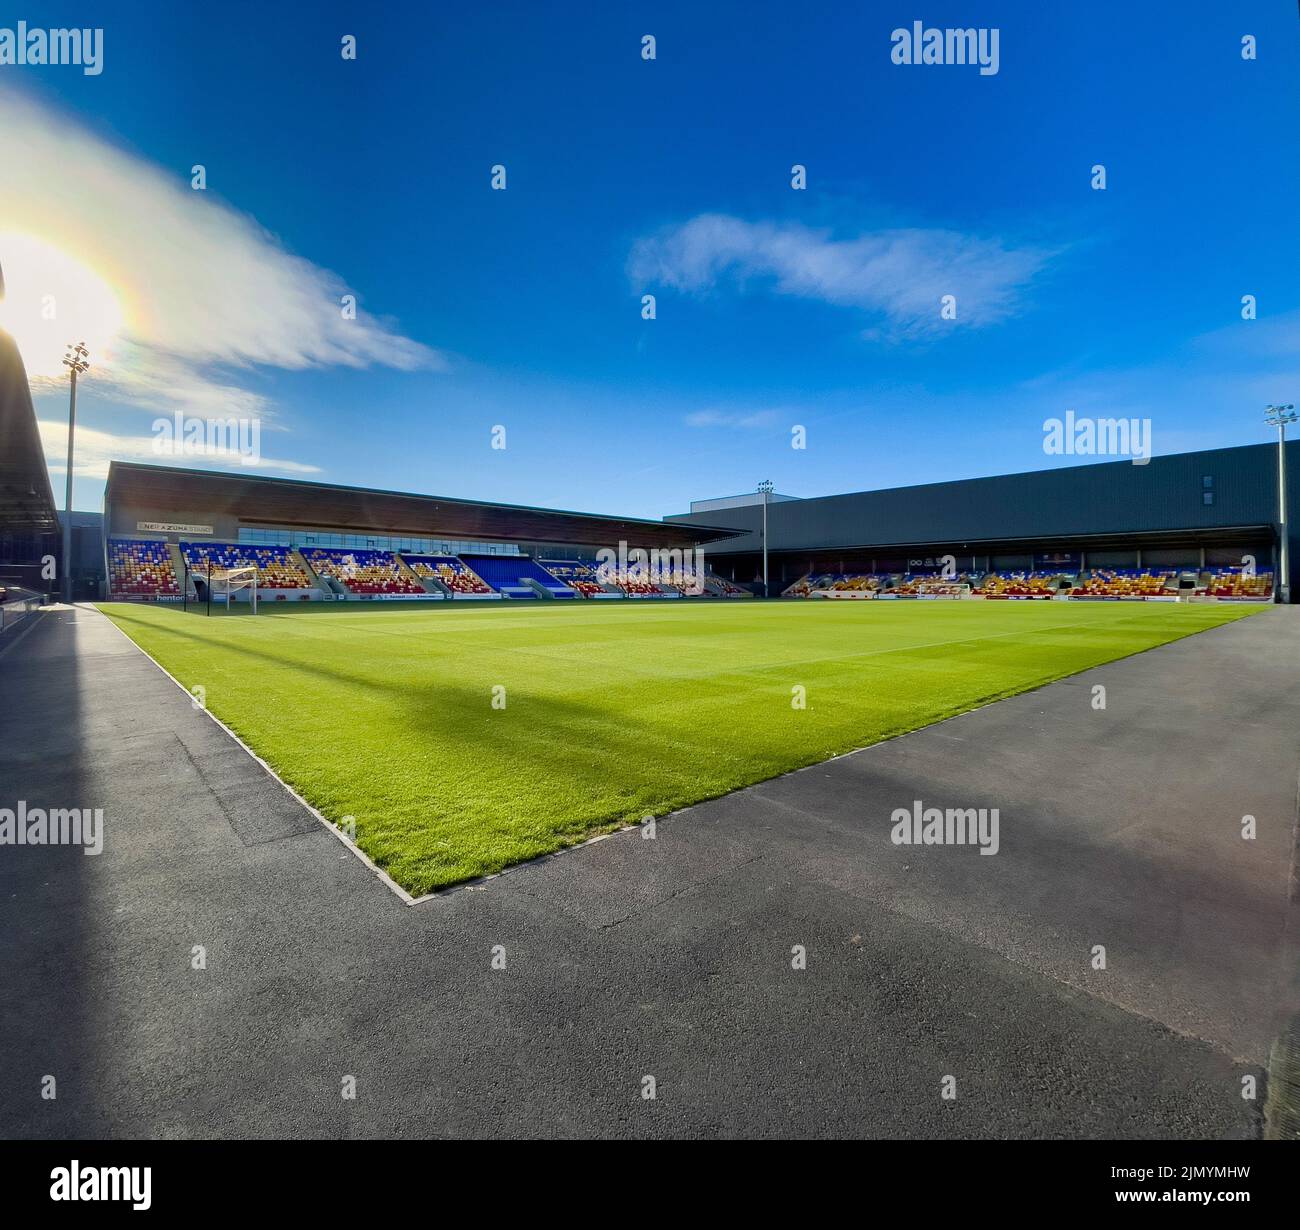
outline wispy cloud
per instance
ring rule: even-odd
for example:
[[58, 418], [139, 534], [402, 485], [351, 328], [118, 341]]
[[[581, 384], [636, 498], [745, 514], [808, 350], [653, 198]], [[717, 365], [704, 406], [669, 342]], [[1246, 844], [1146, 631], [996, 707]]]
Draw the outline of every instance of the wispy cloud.
[[[156, 435], [126, 435], [91, 429], [78, 423], [75, 438], [76, 453], [75, 470], [77, 479], [89, 478], [106, 479], [110, 460], [129, 460], [158, 464], [170, 464], [169, 457], [155, 450]], [[244, 466], [238, 453], [231, 451], [182, 456], [175, 464], [192, 469], [246, 470], [250, 473], [268, 471], [291, 474], [311, 474], [320, 472], [320, 467], [288, 460], [279, 460], [263, 457], [256, 466]], [[48, 467], [51, 472], [66, 475], [67, 424], [59, 421], [37, 420]]]
[[[710, 291], [727, 278], [742, 286], [751, 279], [771, 284], [778, 293], [864, 310], [883, 320], [887, 328], [868, 332], [878, 336], [921, 336], [954, 326], [983, 327], [1008, 318], [1023, 307], [1027, 288], [1055, 253], [1043, 248], [1014, 247], [1000, 240], [938, 229], [885, 229], [845, 239], [795, 223], [750, 222], [727, 215], [705, 214], [635, 242], [629, 260], [629, 273], [636, 285], [657, 285], [694, 293]], [[948, 294], [956, 297], [956, 321], [941, 319], [941, 299]]]
[[776, 410], [766, 410], [751, 412], [734, 412], [710, 409], [689, 413], [684, 420], [687, 426], [699, 428], [715, 428], [762, 429], [773, 425], [779, 420]]
[[[392, 324], [358, 310], [356, 319], [345, 319], [339, 302], [346, 294], [365, 295], [336, 274], [288, 250], [256, 221], [207, 192], [190, 188], [188, 167], [165, 170], [102, 139], [74, 121], [7, 87], [0, 91], [0, 230], [17, 234], [0, 254], [8, 283], [5, 326], [35, 351], [48, 341], [60, 349], [78, 329], [78, 311], [103, 319], [102, 293], [107, 287], [120, 313], [120, 340], [93, 358], [99, 392], [108, 384], [119, 399], [201, 413], [265, 413], [265, 402], [241, 374], [255, 368], [289, 369], [384, 366], [404, 370], [444, 368], [442, 354], [401, 334]], [[51, 294], [58, 302], [58, 321], [40, 320], [41, 301]], [[67, 264], [41, 256], [52, 249], [71, 258]]]
[[1096, 416], [1152, 418], [1157, 452], [1164, 453], [1255, 442], [1271, 436], [1262, 423], [1265, 404], [1293, 400], [1300, 389], [1300, 311], [1293, 310], [1253, 321], [1236, 320], [1195, 336], [1151, 362], [1135, 365], [1105, 366], [1090, 355], [1065, 367], [1046, 370], [1018, 384], [1003, 395], [1004, 404], [1024, 395], [1026, 418], [1060, 415], [1067, 409]]

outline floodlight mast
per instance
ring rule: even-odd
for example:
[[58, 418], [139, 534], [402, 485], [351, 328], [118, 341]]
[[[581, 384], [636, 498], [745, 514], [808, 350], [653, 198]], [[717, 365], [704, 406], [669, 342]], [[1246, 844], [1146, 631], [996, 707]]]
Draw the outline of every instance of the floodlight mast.
[[67, 353], [62, 361], [70, 370], [70, 396], [67, 453], [67, 465], [63, 535], [62, 586], [64, 602], [71, 604], [72, 598], [71, 573], [72, 569], [71, 552], [72, 532], [71, 519], [73, 490], [74, 442], [77, 383], [78, 376], [89, 369], [88, 350], [83, 342], [67, 345]]
[[764, 598], [770, 597], [769, 586], [768, 553], [768, 522], [767, 515], [769, 495], [774, 491], [774, 483], [769, 479], [759, 483], [758, 492], [762, 494], [762, 537], [763, 559], [762, 569]]
[[1287, 513], [1285, 424], [1296, 422], [1298, 417], [1293, 404], [1266, 406], [1265, 421], [1278, 428], [1278, 486], [1280, 553], [1280, 600], [1284, 603], [1290, 603], [1290, 566], [1289, 531]]

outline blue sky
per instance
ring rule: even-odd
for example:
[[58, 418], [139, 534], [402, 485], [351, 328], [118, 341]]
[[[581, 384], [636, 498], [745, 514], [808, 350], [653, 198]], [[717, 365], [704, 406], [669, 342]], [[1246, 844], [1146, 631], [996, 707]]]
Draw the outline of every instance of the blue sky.
[[[0, 187], [0, 262], [10, 274], [9, 319], [41, 291], [42, 260], [3, 250], [11, 226], [97, 270], [125, 306], [121, 338], [81, 387], [76, 505], [98, 508], [108, 456], [138, 456], [160, 412], [251, 413], [262, 419], [267, 474], [657, 517], [771, 477], [780, 491], [803, 496], [1077, 463], [1043, 454], [1043, 419], [1075, 414], [1150, 418], [1156, 453], [1267, 441], [1262, 404], [1300, 398], [1300, 294], [1298, 273], [1300, 23], [1292, 0], [1244, 5], [841, 4], [385, 5], [181, 6], [138, 2], [27, 6], [28, 26], [103, 26], [103, 73], [90, 77], [71, 67], [0, 66], [0, 164], [23, 168]], [[892, 64], [890, 32], [912, 24], [998, 27], [1000, 70]], [[37, 381], [38, 414], [56, 460], [66, 403], [62, 388]], [[338, 292], [358, 296], [361, 320], [339, 324]], [[957, 321], [939, 320], [940, 294], [957, 294]], [[189, 189], [191, 165], [207, 168], [207, 191]], [[641, 319], [641, 294], [657, 295], [657, 319]], [[507, 190], [490, 190], [490, 167], [506, 166]], [[339, 56], [342, 35], [357, 36], [357, 61]], [[1258, 320], [1240, 319], [1244, 294], [1257, 296]], [[790, 188], [793, 164], [807, 166], [807, 190]], [[1107, 190], [1091, 189], [1093, 164], [1106, 165]], [[641, 59], [642, 35], [656, 36], [657, 59]], [[1242, 36], [1258, 39], [1258, 59], [1242, 60]], [[806, 427], [807, 448], [790, 448], [793, 425]], [[506, 426], [506, 449], [490, 448], [496, 424]]]

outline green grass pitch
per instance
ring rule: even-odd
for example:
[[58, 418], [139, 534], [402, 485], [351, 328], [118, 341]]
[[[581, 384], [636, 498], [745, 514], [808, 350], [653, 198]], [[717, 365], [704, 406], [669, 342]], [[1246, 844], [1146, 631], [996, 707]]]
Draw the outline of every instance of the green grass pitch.
[[[1207, 604], [911, 601], [659, 602], [624, 601], [413, 607], [375, 603], [284, 608], [212, 618], [175, 608], [105, 603], [101, 609], [185, 686], [203, 685], [208, 706], [330, 820], [355, 817], [358, 846], [413, 895], [474, 878], [622, 826], [911, 730], [1055, 679], [1242, 617], [1253, 608]], [[505, 708], [491, 704], [497, 687], [504, 688]], [[796, 688], [803, 688], [807, 708], [795, 707]]]

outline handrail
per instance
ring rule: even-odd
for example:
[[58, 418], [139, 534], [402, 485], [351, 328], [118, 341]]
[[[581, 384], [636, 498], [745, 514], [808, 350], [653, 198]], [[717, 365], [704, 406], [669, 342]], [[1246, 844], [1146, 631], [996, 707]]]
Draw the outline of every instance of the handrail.
[[[0, 632], [18, 622], [33, 611], [41, 608], [45, 603], [45, 596], [34, 591], [7, 586], [4, 599], [0, 599]], [[8, 594], [17, 589], [20, 596], [11, 598]]]

